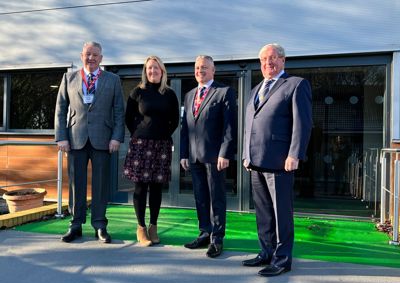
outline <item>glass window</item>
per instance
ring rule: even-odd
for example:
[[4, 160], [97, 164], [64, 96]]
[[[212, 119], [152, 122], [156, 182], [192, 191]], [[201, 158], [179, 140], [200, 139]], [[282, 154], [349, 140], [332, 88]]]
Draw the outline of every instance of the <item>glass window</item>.
[[[287, 72], [291, 75], [297, 75], [305, 78], [311, 83], [313, 100], [313, 129], [306, 161], [301, 163], [301, 167], [296, 174], [296, 180], [295, 187], [297, 199], [297, 211], [302, 211], [322, 213], [341, 213], [349, 215], [371, 216], [371, 212], [359, 200], [355, 203], [351, 200], [365, 198], [362, 181], [366, 175], [370, 179], [364, 165], [364, 156], [383, 147], [383, 122], [384, 98], [386, 83], [386, 65], [373, 66], [335, 67], [320, 68], [288, 69]], [[253, 87], [263, 78], [260, 71], [254, 73], [252, 83]], [[319, 198], [319, 202], [312, 201], [308, 202], [309, 198]], [[336, 206], [329, 205], [335, 198]], [[341, 209], [337, 209], [340, 201]], [[373, 194], [368, 198], [374, 198]]]
[[11, 74], [11, 90], [10, 113], [10, 129], [54, 129], [54, 119], [55, 107], [59, 85], [62, 79], [65, 69], [53, 69], [48, 71], [38, 70], [15, 73]]

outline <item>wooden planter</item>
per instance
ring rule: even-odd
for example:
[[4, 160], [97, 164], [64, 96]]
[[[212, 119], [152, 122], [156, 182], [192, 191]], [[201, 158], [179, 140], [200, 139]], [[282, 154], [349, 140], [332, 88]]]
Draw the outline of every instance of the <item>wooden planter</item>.
[[5, 199], [7, 203], [8, 207], [10, 213], [34, 208], [42, 206], [44, 197], [47, 193], [45, 189], [41, 188], [31, 188], [29, 189], [25, 189], [9, 191], [3, 194], [3, 199]]

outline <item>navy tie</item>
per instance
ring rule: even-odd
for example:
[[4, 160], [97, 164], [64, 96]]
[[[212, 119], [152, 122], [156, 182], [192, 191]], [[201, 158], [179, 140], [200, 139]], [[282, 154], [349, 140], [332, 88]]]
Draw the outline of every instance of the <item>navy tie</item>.
[[93, 73], [89, 73], [88, 78], [88, 86], [87, 93], [89, 94], [93, 94], [94, 96], [95, 92], [95, 83], [92, 84], [94, 78], [94, 74]]
[[272, 79], [265, 82], [264, 82], [259, 91], [256, 95], [254, 100], [254, 104], [256, 110], [257, 109], [259, 105], [265, 98], [269, 91], [271, 84], [275, 81]]
[[199, 95], [199, 99], [203, 99], [202, 98], [205, 92], [206, 88], [204, 85], [200, 90], [198, 97]]

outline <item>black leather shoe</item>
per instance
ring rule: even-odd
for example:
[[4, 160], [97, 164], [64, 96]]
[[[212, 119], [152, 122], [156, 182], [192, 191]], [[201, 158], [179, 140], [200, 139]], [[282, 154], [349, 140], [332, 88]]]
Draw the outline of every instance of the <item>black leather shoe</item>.
[[268, 265], [268, 266], [258, 272], [258, 275], [268, 277], [277, 276], [283, 273], [290, 271], [292, 269], [289, 267], [284, 267], [273, 265]]
[[207, 251], [206, 254], [208, 257], [212, 258], [219, 257], [217, 256], [221, 255], [223, 249], [223, 245], [221, 244], [211, 243], [209, 246]]
[[200, 237], [202, 238], [197, 238], [193, 241], [184, 245], [185, 248], [191, 249], [195, 249], [199, 248], [206, 247], [208, 246], [210, 242], [210, 238], [208, 237]]
[[100, 228], [95, 231], [95, 237], [99, 239], [98, 240], [104, 243], [111, 243], [111, 238], [106, 229], [104, 228]]
[[260, 254], [255, 257], [255, 258], [242, 261], [242, 265], [245, 266], [252, 267], [256, 267], [264, 265], [268, 265], [270, 263], [270, 259], [263, 258]]
[[82, 229], [80, 228], [74, 228], [76, 229], [70, 228], [67, 232], [67, 233], [62, 236], [61, 239], [63, 242], [67, 242], [68, 243], [73, 241], [78, 238], [82, 237]]

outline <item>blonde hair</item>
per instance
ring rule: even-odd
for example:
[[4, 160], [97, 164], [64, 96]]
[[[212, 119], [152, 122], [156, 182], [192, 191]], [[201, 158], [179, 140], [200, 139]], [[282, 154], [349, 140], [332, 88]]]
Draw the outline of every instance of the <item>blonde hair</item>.
[[161, 59], [154, 55], [150, 55], [152, 56], [149, 56], [145, 59], [142, 71], [141, 82], [140, 81], [139, 86], [141, 89], [145, 89], [148, 82], [147, 76], [146, 73], [146, 64], [151, 60], [155, 60], [158, 64], [159, 65], [162, 72], [160, 84], [158, 91], [162, 94], [166, 93], [165, 92], [169, 87], [167, 84], [167, 73], [166, 68]]

